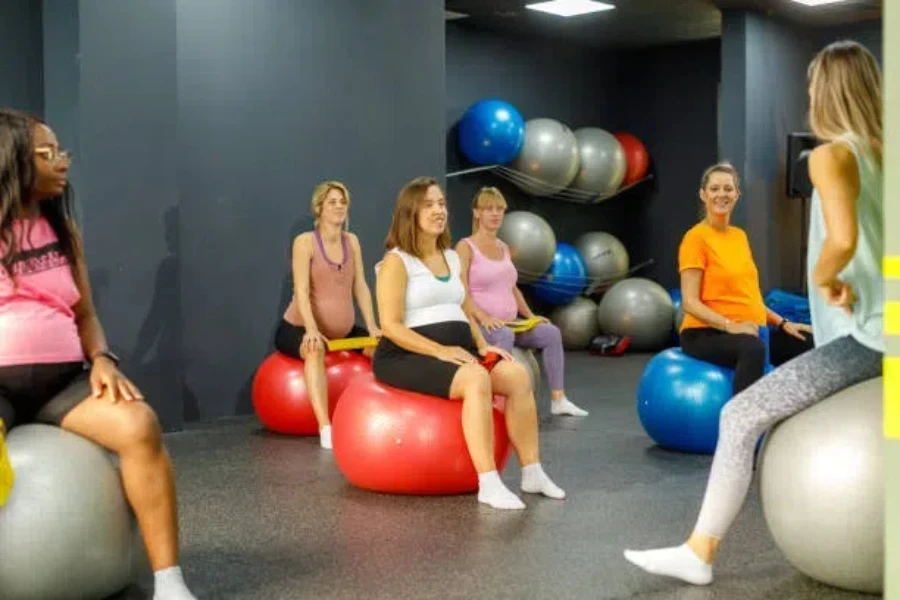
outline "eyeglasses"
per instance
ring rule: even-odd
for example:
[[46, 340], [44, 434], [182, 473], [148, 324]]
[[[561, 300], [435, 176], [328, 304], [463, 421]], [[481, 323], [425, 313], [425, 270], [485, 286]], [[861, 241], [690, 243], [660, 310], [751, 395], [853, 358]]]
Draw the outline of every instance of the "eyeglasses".
[[41, 156], [45, 159], [50, 162], [62, 161], [63, 162], [71, 162], [72, 158], [72, 153], [66, 150], [62, 150], [51, 147], [44, 147], [35, 149], [35, 153]]

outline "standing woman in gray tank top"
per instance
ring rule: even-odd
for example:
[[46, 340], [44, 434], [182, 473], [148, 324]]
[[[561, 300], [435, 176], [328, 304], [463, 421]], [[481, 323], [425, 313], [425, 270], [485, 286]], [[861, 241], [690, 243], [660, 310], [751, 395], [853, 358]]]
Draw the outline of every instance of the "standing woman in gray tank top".
[[829, 45], [814, 58], [809, 69], [810, 126], [822, 143], [809, 158], [810, 177], [815, 189], [811, 210], [808, 261], [809, 298], [816, 348], [781, 366], [733, 398], [721, 413], [720, 436], [699, 518], [689, 539], [683, 545], [644, 551], [625, 550], [626, 559], [649, 573], [677, 578], [691, 584], [704, 585], [713, 581], [712, 564], [722, 539], [742, 507], [751, 479], [757, 439], [775, 424], [855, 384], [881, 375], [885, 345], [883, 334], [883, 298], [882, 101], [880, 70], [871, 52], [855, 42], [845, 41]]

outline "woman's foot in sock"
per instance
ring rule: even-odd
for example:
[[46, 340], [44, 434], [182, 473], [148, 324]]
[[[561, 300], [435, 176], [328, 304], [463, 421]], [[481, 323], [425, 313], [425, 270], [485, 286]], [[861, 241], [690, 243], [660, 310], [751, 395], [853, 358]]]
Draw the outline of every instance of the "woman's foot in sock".
[[4, 506], [11, 492], [15, 480], [15, 476], [7, 453], [4, 434], [0, 428], [0, 507]]
[[479, 482], [478, 501], [497, 509], [516, 510], [527, 508], [521, 499], [508, 489], [501, 480], [497, 471], [490, 471], [490, 472], [479, 474]]
[[564, 499], [566, 495], [564, 491], [555, 484], [543, 470], [540, 463], [533, 463], [522, 468], [522, 477], [521, 488], [523, 492], [530, 493], [541, 494], [554, 499]]
[[320, 430], [320, 446], [325, 449], [332, 449], [332, 429], [330, 424]]
[[678, 546], [643, 551], [625, 550], [624, 555], [627, 560], [647, 572], [652, 574], [676, 578], [694, 585], [707, 585], [712, 582], [712, 566], [704, 561], [695, 554], [687, 544]]
[[589, 412], [573, 404], [567, 397], [564, 396], [558, 400], [551, 400], [551, 414], [556, 415], [563, 415], [581, 417], [588, 416]]
[[190, 592], [185, 583], [180, 567], [176, 566], [155, 572], [154, 577], [154, 593], [153, 600], [197, 600], [197, 598]]

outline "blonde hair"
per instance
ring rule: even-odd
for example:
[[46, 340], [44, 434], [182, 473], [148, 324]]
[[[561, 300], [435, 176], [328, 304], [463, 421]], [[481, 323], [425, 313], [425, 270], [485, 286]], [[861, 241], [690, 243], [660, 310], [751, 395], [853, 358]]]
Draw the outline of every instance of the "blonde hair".
[[[421, 258], [418, 243], [419, 230], [417, 216], [429, 188], [433, 186], [440, 188], [438, 181], [431, 177], [418, 177], [407, 183], [400, 191], [396, 200], [390, 228], [385, 241], [385, 249], [390, 250], [396, 247], [408, 254]], [[451, 235], [447, 226], [437, 240], [437, 248], [441, 252], [451, 246]]]
[[[473, 200], [472, 209], [485, 208], [490, 205], [495, 204], [501, 205], [505, 210], [508, 206], [504, 196], [497, 187], [482, 187], [476, 194]], [[479, 218], [473, 214], [472, 233], [476, 234], [479, 226]]]
[[848, 133], [857, 136], [865, 142], [881, 163], [883, 136], [882, 113], [882, 86], [880, 69], [872, 53], [857, 42], [845, 40], [833, 43], [822, 49], [809, 65], [808, 74], [810, 90], [810, 108], [809, 123], [814, 134], [823, 141], [832, 141]]
[[[311, 206], [316, 226], [318, 226], [321, 213], [325, 200], [329, 192], [336, 189], [341, 192], [347, 203], [348, 211], [351, 200], [350, 193], [346, 185], [338, 181], [324, 181], [316, 186], [312, 195]], [[349, 228], [349, 215], [345, 220], [344, 227]]]
[[712, 175], [715, 173], [725, 173], [731, 175], [736, 189], [740, 190], [740, 178], [738, 173], [734, 166], [727, 161], [723, 161], [707, 168], [704, 172], [701, 179], [701, 190], [706, 188]]

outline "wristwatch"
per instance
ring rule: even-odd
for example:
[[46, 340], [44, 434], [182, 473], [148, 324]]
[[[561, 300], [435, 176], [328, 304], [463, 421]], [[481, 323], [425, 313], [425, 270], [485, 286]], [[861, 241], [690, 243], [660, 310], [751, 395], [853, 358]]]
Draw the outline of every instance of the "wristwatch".
[[105, 349], [98, 352], [91, 356], [90, 361], [92, 364], [100, 357], [104, 357], [111, 360], [117, 367], [120, 361], [119, 357], [112, 352], [110, 349]]
[[779, 323], [778, 328], [779, 330], [784, 331], [785, 326], [788, 321], [786, 318], [783, 318], [781, 322]]

